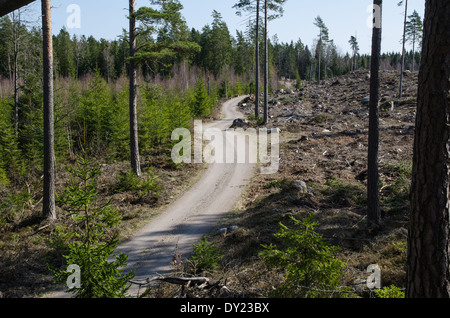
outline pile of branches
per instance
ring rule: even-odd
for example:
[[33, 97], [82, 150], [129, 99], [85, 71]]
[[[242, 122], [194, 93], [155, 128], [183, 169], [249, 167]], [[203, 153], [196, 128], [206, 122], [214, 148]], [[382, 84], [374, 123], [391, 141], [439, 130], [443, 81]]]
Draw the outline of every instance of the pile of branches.
[[144, 282], [133, 281], [129, 281], [133, 284], [139, 285], [139, 288], [143, 287], [148, 289], [140, 297], [146, 296], [151, 289], [147, 287], [157, 282], [163, 282], [181, 286], [180, 292], [175, 298], [237, 298], [239, 293], [231, 290], [222, 282], [222, 279], [215, 281], [205, 277], [188, 277], [159, 276], [148, 278]]

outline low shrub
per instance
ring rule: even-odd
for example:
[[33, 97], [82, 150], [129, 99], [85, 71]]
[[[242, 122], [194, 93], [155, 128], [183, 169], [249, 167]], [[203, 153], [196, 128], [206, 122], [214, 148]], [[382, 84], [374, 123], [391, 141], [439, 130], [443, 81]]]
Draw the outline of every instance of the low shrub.
[[222, 254], [220, 250], [216, 247], [214, 242], [209, 242], [204, 236], [199, 243], [193, 245], [194, 248], [192, 257], [191, 258], [191, 264], [193, 272], [201, 272], [214, 269], [219, 267], [220, 265], [219, 263], [222, 258]]
[[[118, 233], [117, 228], [121, 220], [120, 213], [109, 204], [97, 204], [96, 178], [100, 173], [100, 169], [92, 164], [85, 158], [80, 157], [77, 162], [76, 167], [70, 170], [72, 176], [71, 183], [65, 190], [59, 200], [63, 207], [72, 217], [74, 223], [72, 232], [63, 234], [59, 233], [54, 243], [57, 248], [64, 247], [64, 241], [70, 237], [74, 238], [68, 243], [67, 252], [64, 257], [68, 266], [77, 265], [80, 269], [80, 276], [79, 283], [72, 286], [67, 286], [68, 292], [74, 293], [76, 298], [109, 298], [124, 297], [130, 286], [129, 280], [134, 277], [134, 273], [123, 274], [122, 269], [127, 263], [127, 255], [123, 253], [113, 254], [118, 244]], [[49, 267], [53, 272], [57, 281], [62, 282], [66, 281], [72, 273], [67, 272], [65, 268], [61, 269]]]
[[268, 296], [277, 297], [334, 297], [345, 296], [345, 288], [339, 287], [343, 273], [345, 263], [335, 257], [340, 248], [328, 244], [319, 234], [314, 231], [317, 224], [311, 215], [301, 220], [290, 217], [295, 227], [292, 229], [280, 223], [280, 230], [273, 236], [280, 241], [278, 247], [273, 244], [267, 245], [261, 245], [265, 248], [260, 254], [263, 258], [265, 263], [270, 267], [279, 268], [283, 270], [285, 275], [283, 283], [274, 291]]

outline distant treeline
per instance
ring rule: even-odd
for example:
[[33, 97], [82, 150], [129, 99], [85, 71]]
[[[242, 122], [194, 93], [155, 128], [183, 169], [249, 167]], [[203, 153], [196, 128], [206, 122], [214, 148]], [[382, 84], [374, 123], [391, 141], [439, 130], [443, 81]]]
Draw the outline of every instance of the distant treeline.
[[[228, 78], [233, 86], [239, 78], [242, 83], [253, 82], [255, 70], [254, 30], [250, 24], [245, 31], [237, 31], [235, 36], [231, 35], [220, 14], [214, 11], [212, 24], [204, 26], [202, 30], [191, 29], [186, 35], [190, 41], [197, 43], [201, 48], [201, 52], [181, 57], [176, 55], [152, 62], [148, 62], [140, 64], [140, 74], [145, 78], [178, 77], [179, 82], [189, 85], [189, 81], [194, 82], [202, 74], [208, 74], [216, 79]], [[54, 68], [56, 77], [70, 77], [75, 79], [98, 73], [107, 81], [113, 81], [127, 75], [128, 69], [129, 46], [125, 32], [115, 40], [96, 39], [91, 36], [72, 37], [64, 27], [54, 38]], [[12, 80], [16, 73], [19, 80], [25, 84], [35, 81], [36, 76], [40, 76], [41, 66], [42, 34], [40, 28], [28, 28], [21, 21], [14, 21], [8, 16], [0, 19], [0, 77]], [[278, 77], [297, 78], [297, 74], [304, 80], [316, 80], [318, 73], [318, 56], [316, 44], [311, 48], [301, 42], [279, 43], [276, 34], [269, 42], [269, 73], [272, 79]], [[354, 69], [368, 69], [371, 56], [358, 54], [355, 59], [348, 53], [342, 54], [331, 40], [322, 50], [321, 59], [321, 79], [344, 74]], [[382, 54], [382, 69], [399, 69], [401, 53]], [[405, 59], [406, 67], [412, 64], [412, 52], [407, 52]], [[415, 53], [416, 66], [420, 60], [420, 53]], [[264, 51], [260, 50], [262, 65]], [[271, 85], [276, 85], [276, 79], [271, 81]]]
[[[143, 157], [153, 148], [170, 143], [171, 130], [180, 127], [191, 127], [193, 119], [211, 116], [220, 100], [237, 94], [249, 94], [255, 92], [254, 76], [255, 72], [254, 28], [249, 24], [246, 31], [238, 31], [235, 37], [231, 35], [220, 14], [214, 11], [212, 25], [207, 25], [201, 30], [191, 29], [184, 33], [186, 37], [200, 46], [201, 50], [189, 55], [170, 55], [161, 60], [139, 63], [139, 102], [138, 106], [140, 147]], [[58, 163], [72, 157], [83, 144], [91, 152], [106, 160], [126, 159], [129, 151], [128, 104], [128, 66], [129, 46], [126, 33], [112, 41], [83, 36], [79, 37], [71, 36], [64, 27], [54, 38], [55, 112], [55, 146]], [[0, 19], [0, 141], [0, 183], [17, 182], [32, 172], [40, 171], [43, 158], [42, 30], [38, 27], [30, 27], [13, 17], [8, 16]], [[311, 49], [300, 41], [280, 44], [274, 36], [269, 43], [269, 89], [277, 89], [281, 77], [316, 81], [318, 56], [316, 48]], [[370, 56], [341, 54], [331, 40], [323, 49], [321, 56], [321, 79], [342, 75], [355, 69], [369, 69]], [[382, 69], [399, 69], [401, 60], [400, 53], [382, 54]], [[411, 65], [412, 53], [407, 53], [406, 65]], [[417, 53], [414, 59], [417, 65], [421, 55]], [[264, 60], [262, 51], [260, 61]]]

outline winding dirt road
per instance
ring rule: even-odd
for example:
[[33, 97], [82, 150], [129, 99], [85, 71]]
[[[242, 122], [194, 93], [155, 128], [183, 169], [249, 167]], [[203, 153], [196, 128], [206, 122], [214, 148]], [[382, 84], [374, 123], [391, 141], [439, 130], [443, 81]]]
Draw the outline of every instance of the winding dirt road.
[[[128, 265], [125, 271], [135, 269], [135, 276], [134, 281], [143, 281], [147, 278], [159, 274], [168, 274], [171, 270], [171, 264], [174, 254], [180, 254], [185, 258], [192, 250], [192, 244], [198, 242], [202, 236], [212, 230], [224, 215], [232, 210], [236, 202], [240, 198], [255, 170], [255, 164], [247, 163], [211, 163], [198, 182], [177, 200], [171, 204], [160, 214], [131, 238], [118, 246], [116, 252], [122, 252], [128, 254]], [[203, 124], [203, 130], [210, 128], [218, 128], [223, 131], [231, 126], [234, 119], [244, 116], [237, 110], [238, 103], [245, 97], [238, 97], [224, 103], [222, 111], [224, 118], [211, 123]], [[135, 296], [138, 290], [137, 285], [133, 285], [129, 290], [130, 296]]]
[[[133, 281], [144, 281], [151, 276], [168, 274], [172, 270], [171, 263], [175, 254], [179, 254], [185, 259], [192, 251], [192, 244], [198, 242], [202, 236], [210, 232], [227, 213], [231, 211], [243, 193], [255, 170], [255, 163], [210, 163], [199, 181], [178, 199], [171, 204], [148, 224], [129, 239], [123, 242], [117, 247], [116, 252], [122, 252], [128, 254], [128, 263], [124, 271], [136, 270]], [[223, 131], [231, 126], [234, 119], [244, 117], [237, 109], [237, 104], [245, 97], [237, 97], [224, 103], [222, 109], [223, 119], [202, 125], [203, 131], [209, 128], [217, 128]], [[43, 296], [47, 298], [67, 298], [71, 296], [63, 291], [55, 291]], [[133, 284], [129, 290], [129, 296], [134, 297], [139, 294], [139, 285]]]

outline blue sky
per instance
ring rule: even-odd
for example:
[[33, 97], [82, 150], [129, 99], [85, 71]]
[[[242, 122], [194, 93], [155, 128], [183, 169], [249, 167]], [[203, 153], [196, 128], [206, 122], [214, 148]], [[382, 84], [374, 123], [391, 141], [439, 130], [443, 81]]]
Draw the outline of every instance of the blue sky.
[[[288, 0], [285, 6], [285, 13], [283, 17], [269, 24], [269, 38], [276, 34], [281, 42], [296, 41], [300, 38], [305, 45], [311, 46], [318, 33], [317, 28], [313, 25], [315, 17], [320, 15], [328, 28], [330, 35], [342, 53], [350, 51], [348, 41], [351, 35], [356, 35], [360, 46], [360, 53], [370, 53], [371, 47], [371, 30], [367, 25], [367, 20], [371, 14], [366, 9], [373, 4], [373, 0]], [[79, 34], [92, 35], [97, 38], [114, 39], [122, 33], [122, 29], [127, 27], [128, 22], [126, 17], [128, 6], [128, 0], [53, 0], [53, 30], [56, 34], [64, 25], [67, 27], [67, 20], [71, 14], [67, 9], [70, 4], [77, 4], [81, 10], [80, 15], [81, 28], [68, 28], [70, 34]], [[238, 0], [180, 0], [184, 7], [183, 14], [189, 27], [200, 30], [212, 21], [211, 14], [214, 9], [221, 13], [234, 37], [237, 30], [244, 30], [248, 17], [238, 17], [232, 7]], [[383, 31], [382, 52], [401, 51], [400, 41], [403, 30], [403, 7], [397, 7], [398, 0], [385, 0], [383, 6]], [[425, 0], [409, 0], [408, 9], [410, 15], [416, 9], [423, 19]], [[40, 12], [40, 0], [29, 6], [31, 12]], [[150, 0], [136, 0], [136, 6], [150, 5]]]

